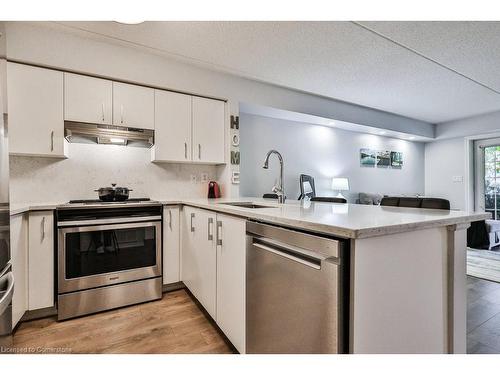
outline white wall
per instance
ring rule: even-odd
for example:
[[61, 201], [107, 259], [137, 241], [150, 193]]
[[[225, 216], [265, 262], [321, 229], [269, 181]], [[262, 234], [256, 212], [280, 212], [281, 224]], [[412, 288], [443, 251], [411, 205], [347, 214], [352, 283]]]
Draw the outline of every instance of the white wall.
[[[453, 208], [473, 210], [473, 158], [473, 148], [466, 146], [470, 139], [485, 139], [499, 136], [500, 128], [500, 111], [454, 121], [437, 124], [436, 129], [436, 135], [437, 141], [427, 144], [425, 150], [426, 168], [426, 195], [440, 196], [450, 199]], [[464, 177], [462, 182], [453, 182], [453, 176]]]
[[[454, 209], [466, 210], [466, 185], [467, 181], [466, 170], [465, 138], [454, 138], [452, 139], [428, 143], [425, 145], [425, 195], [444, 198], [450, 200], [451, 208]], [[454, 176], [462, 178], [462, 181], [453, 182]]]
[[[241, 182], [240, 191], [242, 196], [260, 196], [271, 189], [279, 172], [279, 163], [273, 155], [269, 170], [261, 169], [267, 151], [273, 148], [283, 154], [285, 165], [285, 188], [288, 199], [297, 199], [299, 192], [299, 175], [303, 173], [312, 175], [315, 179], [317, 195], [326, 196], [335, 195], [331, 188], [331, 178], [338, 176], [349, 177], [351, 190], [348, 194], [349, 201], [354, 202], [359, 192], [378, 192], [388, 194], [404, 194], [411, 195], [424, 193], [424, 144], [379, 136], [352, 132], [320, 126], [240, 113]], [[368, 168], [360, 166], [359, 152], [361, 148], [369, 148], [403, 152], [404, 164], [403, 169]]]
[[190, 182], [191, 173], [197, 175], [198, 181], [202, 172], [208, 173], [209, 180], [216, 176], [216, 167], [212, 166], [168, 164], [150, 163], [150, 149], [109, 145], [79, 144], [74, 143], [69, 145], [70, 158], [62, 160], [58, 160], [50, 158], [40, 158], [11, 156], [10, 161], [11, 179], [10, 183], [11, 203], [18, 203], [65, 202], [71, 199], [94, 199], [98, 196], [94, 189], [116, 183], [120, 186], [132, 188], [131, 197], [149, 197], [157, 200], [176, 198], [205, 197], [207, 193], [207, 184], [198, 183], [194, 184]]
[[436, 138], [439, 139], [473, 136], [484, 134], [499, 132], [500, 130], [500, 111], [490, 113], [454, 121], [441, 123], [436, 126]]
[[[368, 108], [254, 81], [192, 65], [183, 60], [176, 60], [145, 48], [133, 47], [129, 44], [119, 42], [51, 23], [7, 22], [5, 26], [7, 37], [6, 55], [9, 60], [29, 63], [71, 71], [90, 74], [192, 93], [220, 98], [228, 99], [230, 114], [238, 114], [240, 102], [253, 103], [303, 113], [425, 136], [434, 136], [434, 125], [392, 114]], [[217, 177], [226, 196], [237, 196], [239, 192], [238, 186], [230, 183], [231, 167], [219, 166], [217, 170]], [[228, 161], [230, 148], [226, 149]], [[225, 136], [229, 139], [229, 128]]]

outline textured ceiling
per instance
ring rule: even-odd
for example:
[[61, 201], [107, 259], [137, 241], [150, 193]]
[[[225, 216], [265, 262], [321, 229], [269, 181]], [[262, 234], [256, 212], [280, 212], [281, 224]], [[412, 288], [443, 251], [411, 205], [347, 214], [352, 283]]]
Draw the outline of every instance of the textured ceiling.
[[235, 22], [147, 22], [136, 25], [126, 25], [113, 22], [63, 22], [68, 26], [154, 49], [158, 52], [187, 59], [192, 62], [246, 77], [378, 109], [433, 123], [437, 123], [493, 111], [500, 109], [500, 23], [494, 22]]

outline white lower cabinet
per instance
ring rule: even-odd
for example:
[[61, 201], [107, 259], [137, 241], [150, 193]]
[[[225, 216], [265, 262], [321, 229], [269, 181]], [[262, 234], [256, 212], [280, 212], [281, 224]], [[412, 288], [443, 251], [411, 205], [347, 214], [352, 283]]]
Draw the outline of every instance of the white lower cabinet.
[[246, 248], [245, 219], [215, 213], [211, 211], [185, 206], [182, 213], [182, 226], [181, 279], [187, 287], [214, 319], [225, 334], [241, 354], [245, 352], [245, 254]]
[[29, 245], [28, 268], [28, 310], [34, 310], [46, 308], [54, 306], [54, 220], [52, 211], [36, 211], [29, 213]]
[[245, 303], [246, 291], [245, 286], [246, 276], [245, 272], [246, 268], [246, 223], [245, 219], [219, 214], [217, 214], [217, 315], [216, 321], [218, 325], [240, 353], [245, 353]]
[[213, 319], [216, 319], [216, 262], [215, 231], [215, 226], [216, 214], [210, 211], [189, 207], [184, 207], [183, 212], [183, 219], [182, 258], [181, 262], [182, 268], [182, 280], [191, 292], [203, 306]]
[[163, 228], [163, 284], [171, 284], [180, 281], [180, 220], [179, 213], [180, 211], [178, 206], [165, 206], [163, 214], [164, 219]]
[[11, 250], [11, 260], [12, 268], [15, 284], [14, 292], [12, 302], [12, 326], [14, 327], [20, 320], [28, 309], [28, 219], [27, 214], [21, 214], [11, 217], [10, 224]]

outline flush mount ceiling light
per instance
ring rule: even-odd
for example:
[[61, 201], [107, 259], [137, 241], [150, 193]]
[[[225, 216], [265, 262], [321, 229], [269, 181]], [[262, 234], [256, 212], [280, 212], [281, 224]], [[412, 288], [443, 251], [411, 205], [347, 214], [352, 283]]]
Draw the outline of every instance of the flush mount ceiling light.
[[144, 20], [134, 19], [120, 19], [122, 20], [118, 20], [114, 21], [114, 22], [127, 25], [137, 25], [145, 22]]

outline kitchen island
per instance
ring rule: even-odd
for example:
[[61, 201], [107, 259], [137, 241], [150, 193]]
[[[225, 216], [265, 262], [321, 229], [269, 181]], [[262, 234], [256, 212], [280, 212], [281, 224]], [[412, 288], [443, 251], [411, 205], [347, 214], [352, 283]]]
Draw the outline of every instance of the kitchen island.
[[[349, 324], [349, 353], [466, 353], [466, 231], [471, 222], [486, 219], [488, 214], [425, 209], [291, 201], [281, 205], [272, 200], [250, 198], [210, 200], [206, 199], [182, 200], [182, 204], [246, 218], [283, 227], [325, 235], [349, 241], [350, 271]], [[249, 208], [245, 203], [266, 207]]]

